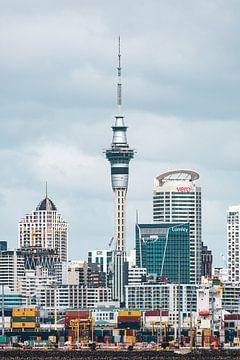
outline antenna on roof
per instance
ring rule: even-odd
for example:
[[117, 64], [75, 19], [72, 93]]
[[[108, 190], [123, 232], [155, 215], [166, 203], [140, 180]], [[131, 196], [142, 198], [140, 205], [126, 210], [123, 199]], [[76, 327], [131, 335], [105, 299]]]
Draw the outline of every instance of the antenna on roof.
[[48, 194], [47, 181], [46, 182], [45, 186], [46, 196], [46, 200], [48, 198]]
[[117, 67], [118, 72], [118, 76], [117, 91], [117, 96], [118, 114], [121, 115], [122, 113], [122, 90], [121, 73], [121, 69], [122, 71], [121, 64], [121, 42], [120, 37], [119, 35], [118, 42], [118, 69]]

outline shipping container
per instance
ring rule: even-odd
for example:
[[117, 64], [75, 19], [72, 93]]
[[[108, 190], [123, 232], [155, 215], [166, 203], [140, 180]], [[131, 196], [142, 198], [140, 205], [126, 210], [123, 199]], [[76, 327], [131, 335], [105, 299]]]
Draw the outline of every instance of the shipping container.
[[112, 332], [113, 337], [114, 336], [118, 336], [120, 332], [120, 330], [118, 329], [113, 329]]
[[201, 334], [197, 334], [196, 336], [195, 343], [197, 347], [200, 346], [202, 346], [202, 335]]
[[0, 335], [0, 344], [4, 344], [8, 343], [8, 339], [7, 336], [2, 335], [1, 337]]
[[165, 310], [160, 311], [160, 309], [155, 309], [157, 310], [153, 310], [145, 311], [145, 315], [146, 317], [149, 316], [160, 316], [160, 315], [164, 317], [164, 316], [168, 316], [168, 312], [169, 311]]
[[38, 309], [36, 308], [13, 308], [12, 311], [12, 315], [13, 317], [20, 316], [37, 316]]
[[104, 343], [110, 343], [110, 336], [104, 336]]
[[91, 317], [91, 312], [86, 310], [67, 310], [65, 313], [65, 318], [72, 319], [87, 319]]
[[124, 341], [125, 343], [129, 343], [132, 344], [136, 342], [136, 337], [134, 336], [124, 336]]
[[203, 335], [206, 336], [211, 336], [211, 329], [203, 329]]
[[114, 342], [117, 343], [121, 342], [121, 336], [119, 335], [115, 335], [114, 338]]
[[56, 343], [56, 336], [52, 336], [54, 335], [50, 336], [49, 335], [48, 340], [52, 343]]
[[128, 336], [135, 336], [135, 330], [133, 329], [126, 329], [125, 331], [125, 335]]
[[36, 317], [32, 316], [20, 316], [16, 317], [12, 317], [12, 322], [36, 322]]
[[134, 317], [141, 317], [141, 311], [137, 310], [130, 310], [132, 311], [124, 310], [120, 310], [122, 311], [118, 311], [118, 318], [119, 316], [122, 317], [129, 317], [127, 316]]
[[20, 323], [14, 322], [16, 323], [12, 323], [12, 329], [18, 329], [25, 328], [32, 329], [36, 328], [36, 323], [34, 322], [18, 322]]
[[141, 317], [129, 316], [118, 316], [118, 323], [121, 322], [121, 323], [126, 322], [141, 322]]
[[118, 328], [121, 329], [129, 329], [127, 328], [132, 329], [139, 330], [141, 326], [141, 323], [139, 322], [125, 322], [123, 323], [118, 323]]
[[[12, 308], [4, 308], [4, 316], [7, 317], [11, 317], [12, 315]], [[0, 317], [2, 317], [2, 310], [0, 307]]]

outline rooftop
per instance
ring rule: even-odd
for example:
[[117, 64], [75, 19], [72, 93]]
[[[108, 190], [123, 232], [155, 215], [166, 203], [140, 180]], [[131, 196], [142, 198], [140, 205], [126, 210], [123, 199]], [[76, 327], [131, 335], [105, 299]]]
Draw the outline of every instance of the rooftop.
[[168, 181], [194, 181], [198, 179], [200, 177], [198, 173], [193, 170], [185, 169], [174, 169], [176, 170], [171, 170], [163, 173], [156, 177], [155, 178], [156, 181], [160, 184], [161, 184]]

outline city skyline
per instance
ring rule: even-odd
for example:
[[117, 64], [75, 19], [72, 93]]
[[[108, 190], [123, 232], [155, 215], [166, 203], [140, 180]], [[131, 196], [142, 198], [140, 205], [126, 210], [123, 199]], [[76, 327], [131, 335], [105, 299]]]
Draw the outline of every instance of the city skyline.
[[[152, 194], [153, 180], [159, 173], [176, 168], [192, 168], [201, 174], [200, 182], [203, 192], [203, 233], [202, 240], [213, 250], [215, 265], [222, 265], [221, 254], [227, 251], [226, 215], [228, 206], [240, 204], [237, 181], [239, 176], [237, 155], [240, 149], [238, 135], [240, 128], [238, 102], [239, 83], [238, 72], [239, 55], [237, 34], [239, 5], [232, 1], [227, 4], [207, 0], [197, 4], [185, 0], [182, 6], [176, 1], [164, 2], [132, 3], [125, 14], [126, 1], [113, 5], [108, 1], [103, 1], [100, 7], [95, 0], [89, 5], [75, 1], [51, 2], [43, 1], [36, 6], [27, 1], [19, 8], [18, 2], [13, 0], [12, 5], [2, 4], [0, 41], [3, 51], [0, 68], [3, 90], [0, 127], [1, 135], [0, 157], [2, 173], [0, 181], [0, 207], [1, 225], [0, 238], [7, 240], [10, 248], [17, 247], [17, 222], [44, 196], [44, 181], [49, 182], [49, 195], [69, 225], [69, 258], [86, 258], [87, 249], [107, 248], [109, 241], [114, 234], [112, 196], [110, 189], [109, 167], [101, 151], [110, 143], [112, 118], [115, 114], [115, 54], [117, 38], [120, 32], [122, 38], [124, 98], [124, 110], [129, 128], [128, 141], [139, 151], [131, 167], [127, 212], [128, 221], [127, 242], [129, 250], [134, 246], [135, 209], [139, 211], [140, 222], [149, 223], [152, 218]], [[116, 20], [118, 16], [122, 19], [121, 23]]]

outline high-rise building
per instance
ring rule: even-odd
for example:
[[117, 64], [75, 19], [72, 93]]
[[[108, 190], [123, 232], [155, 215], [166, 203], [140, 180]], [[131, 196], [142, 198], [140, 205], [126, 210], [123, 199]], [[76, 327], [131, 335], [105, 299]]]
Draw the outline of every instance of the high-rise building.
[[6, 251], [0, 251], [0, 284], [9, 287], [11, 291], [19, 292], [21, 289], [21, 281], [24, 276], [25, 272], [24, 265], [24, 257], [21, 251], [19, 250], [10, 250]]
[[88, 264], [95, 263], [100, 265], [100, 270], [108, 274], [109, 270], [109, 267], [112, 261], [112, 250], [91, 250], [89, 251], [88, 252]]
[[202, 267], [201, 276], [207, 277], [206, 276], [210, 277], [212, 276], [212, 272], [213, 260], [212, 251], [207, 247], [209, 246], [205, 245], [202, 242], [202, 262], [201, 269]]
[[19, 248], [23, 249], [27, 249], [31, 248], [34, 252], [34, 249], [48, 249], [55, 250], [61, 261], [67, 261], [68, 255], [68, 225], [62, 218], [53, 202], [49, 198], [46, 191], [46, 196], [32, 213], [25, 215], [23, 219], [21, 219], [18, 225], [18, 240]]
[[146, 275], [147, 271], [146, 268], [142, 268], [134, 266], [135, 267], [130, 267], [128, 271], [128, 285], [139, 285], [146, 281]]
[[240, 240], [239, 231], [240, 209], [240, 205], [236, 206], [230, 206], [227, 212], [227, 229], [228, 251], [228, 261], [229, 281], [232, 282], [240, 282], [240, 269], [239, 252]]
[[184, 170], [180, 169], [166, 172], [161, 174], [155, 178], [155, 181], [153, 193], [153, 221], [156, 222], [182, 223], [189, 222], [190, 228], [190, 281], [192, 284], [200, 282], [201, 276], [201, 253], [202, 249], [201, 234], [201, 188], [196, 185], [196, 180], [199, 179], [199, 174], [191, 170]]
[[112, 188], [114, 192], [115, 204], [115, 249], [113, 252], [113, 276], [112, 293], [113, 299], [124, 303], [124, 286], [127, 280], [126, 251], [126, 198], [128, 186], [129, 162], [134, 156], [134, 150], [130, 148], [127, 142], [127, 127], [124, 121], [124, 117], [122, 113], [122, 94], [121, 69], [120, 38], [119, 40], [119, 50], [118, 57], [119, 61], [118, 66], [117, 102], [118, 108], [118, 113], [115, 117], [115, 123], [112, 127], [113, 133], [113, 137], [111, 147], [105, 151], [106, 157], [111, 165], [111, 176]]
[[190, 278], [189, 235], [189, 223], [172, 223], [150, 224], [136, 224], [136, 265], [141, 268], [146, 268], [148, 274], [158, 274], [165, 282], [187, 284], [190, 282]]

